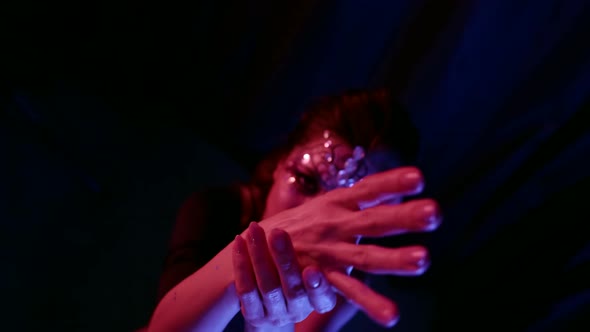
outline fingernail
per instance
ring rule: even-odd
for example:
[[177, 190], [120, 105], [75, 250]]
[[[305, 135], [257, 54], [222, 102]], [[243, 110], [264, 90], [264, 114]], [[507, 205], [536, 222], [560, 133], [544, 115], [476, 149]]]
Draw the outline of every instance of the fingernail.
[[413, 189], [417, 191], [421, 191], [423, 186], [423, 181], [421, 173], [417, 171], [413, 170], [402, 175], [401, 180], [402, 184], [409, 189]]
[[312, 271], [307, 274], [307, 276], [306, 281], [311, 288], [318, 288], [320, 285], [321, 281], [321, 277], [319, 272], [317, 271]]
[[387, 306], [382, 310], [383, 324], [386, 327], [391, 327], [395, 325], [396, 325], [399, 320], [399, 315], [396, 307], [387, 307]]
[[418, 248], [411, 252], [409, 256], [410, 256], [411, 264], [416, 267], [417, 270], [423, 270], [428, 267], [429, 263], [429, 257], [428, 253], [425, 249], [421, 248]]
[[439, 210], [437, 205], [432, 203], [423, 206], [418, 212], [418, 218], [424, 221], [425, 225], [424, 230], [429, 231], [435, 230], [439, 226], [441, 222], [441, 218]]

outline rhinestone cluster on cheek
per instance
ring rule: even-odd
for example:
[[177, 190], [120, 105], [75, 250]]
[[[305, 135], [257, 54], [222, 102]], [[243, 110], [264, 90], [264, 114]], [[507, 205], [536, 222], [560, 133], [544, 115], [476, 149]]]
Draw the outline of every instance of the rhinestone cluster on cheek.
[[335, 163], [335, 149], [332, 141], [330, 138], [330, 133], [327, 129], [323, 134], [325, 140], [323, 146], [327, 151], [324, 152], [324, 160], [327, 165], [327, 172], [322, 175], [322, 181], [324, 186], [329, 190], [345, 187], [351, 187], [363, 177], [366, 175], [367, 171], [365, 160], [365, 152], [363, 148], [359, 146], [354, 147], [352, 156], [345, 160], [344, 167], [339, 169]]
[[[318, 179], [325, 190], [332, 190], [338, 188], [351, 187], [367, 174], [367, 167], [364, 149], [357, 145], [353, 150], [352, 156], [346, 159], [343, 164], [336, 161], [337, 155], [336, 150], [343, 145], [334, 144], [330, 131], [326, 130], [323, 134], [324, 142], [321, 146], [309, 147], [299, 158], [288, 163], [291, 168], [295, 163], [307, 168], [313, 168], [319, 177]], [[297, 180], [295, 176], [291, 174], [286, 179], [288, 184], [294, 184]]]
[[338, 187], [351, 187], [362, 178], [365, 174], [358, 173], [363, 165], [364, 161], [365, 153], [363, 147], [358, 146], [353, 149], [353, 156], [347, 159], [344, 166], [344, 169], [339, 170], [336, 175], [336, 179]]

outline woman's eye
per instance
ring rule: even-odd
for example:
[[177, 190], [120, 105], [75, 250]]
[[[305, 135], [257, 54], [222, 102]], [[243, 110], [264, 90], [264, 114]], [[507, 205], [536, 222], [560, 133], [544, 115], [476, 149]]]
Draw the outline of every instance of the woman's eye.
[[300, 192], [304, 194], [309, 196], [317, 194], [319, 191], [319, 185], [317, 180], [315, 177], [299, 172], [295, 172], [294, 175], [296, 184]]

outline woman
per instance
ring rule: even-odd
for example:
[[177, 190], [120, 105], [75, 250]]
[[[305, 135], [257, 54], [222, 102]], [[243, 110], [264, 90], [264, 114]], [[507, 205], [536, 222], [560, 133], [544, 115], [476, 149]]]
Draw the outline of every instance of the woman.
[[[189, 198], [180, 211], [162, 279], [160, 293], [162, 297], [150, 324], [150, 331], [221, 330], [241, 308], [249, 329], [279, 328], [290, 329], [314, 310], [324, 312], [335, 307], [328, 315], [314, 314], [296, 326], [305, 330], [338, 328], [359, 308], [383, 325], [392, 325], [397, 318], [396, 308], [391, 301], [371, 291], [368, 287], [348, 275], [352, 267], [371, 273], [403, 275], [415, 275], [423, 272], [428, 264], [426, 249], [418, 246], [393, 249], [372, 246], [356, 245], [361, 236], [380, 237], [410, 231], [429, 231], [435, 229], [440, 221], [437, 204], [431, 200], [418, 200], [394, 206], [403, 196], [417, 193], [422, 189], [423, 180], [419, 171], [410, 167], [369, 175], [399, 166], [413, 159], [417, 145], [416, 133], [405, 114], [391, 103], [385, 90], [371, 92], [355, 91], [336, 97], [322, 99], [307, 110], [284, 146], [260, 165], [252, 183], [222, 190], [216, 189]], [[336, 305], [331, 285], [343, 296]], [[257, 225], [251, 220], [261, 220]]]

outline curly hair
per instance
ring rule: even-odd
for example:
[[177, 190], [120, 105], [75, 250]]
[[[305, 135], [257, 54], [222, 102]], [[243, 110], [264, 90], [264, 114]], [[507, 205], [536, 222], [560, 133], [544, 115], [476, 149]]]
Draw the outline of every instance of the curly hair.
[[412, 163], [416, 160], [419, 146], [419, 139], [418, 132], [404, 108], [398, 103], [392, 99], [387, 89], [375, 90], [350, 90], [338, 95], [322, 97], [314, 101], [306, 108], [299, 121], [287, 137], [286, 143], [275, 149], [259, 162], [254, 171], [251, 185], [255, 186], [260, 193], [261, 198], [265, 199], [268, 192], [273, 183], [273, 173], [278, 163], [290, 153], [296, 146], [304, 144], [320, 136], [324, 131], [328, 130], [353, 146], [362, 146], [367, 153], [377, 149], [385, 149], [394, 153], [399, 157], [399, 161], [405, 164]]

